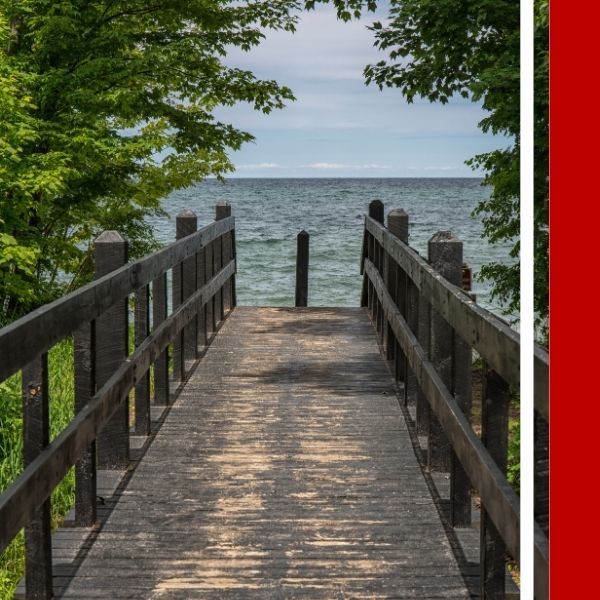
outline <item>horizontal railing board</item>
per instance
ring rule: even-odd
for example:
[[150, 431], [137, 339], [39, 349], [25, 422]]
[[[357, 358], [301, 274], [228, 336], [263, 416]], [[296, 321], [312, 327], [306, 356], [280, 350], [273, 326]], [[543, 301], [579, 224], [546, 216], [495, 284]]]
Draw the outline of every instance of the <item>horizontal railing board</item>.
[[[500, 318], [478, 305], [465, 291], [449, 282], [412, 248], [400, 240], [375, 220], [365, 216], [365, 228], [383, 247], [388, 254], [408, 275], [422, 294], [467, 343], [481, 355], [489, 365], [515, 389], [520, 387], [520, 335]], [[535, 409], [548, 420], [548, 389], [547, 385], [548, 367], [547, 353], [537, 346], [534, 359], [536, 377], [535, 398]]]
[[26, 365], [37, 356], [71, 334], [81, 325], [96, 318], [117, 302], [155, 279], [159, 276], [225, 233], [234, 229], [234, 216], [214, 222], [192, 234], [150, 255], [128, 264], [88, 284], [53, 302], [43, 306], [0, 330], [0, 383]]
[[28, 523], [33, 513], [48, 497], [88, 446], [96, 439], [98, 433], [130, 391], [177, 334], [198, 312], [235, 272], [235, 262], [233, 259], [215, 276], [181, 305], [164, 321], [151, 334], [123, 363], [107, 382], [50, 445], [46, 447], [7, 490], [0, 497], [0, 553], [4, 550], [20, 529]]
[[486, 509], [504, 540], [511, 555], [518, 561], [520, 555], [519, 538], [520, 509], [518, 497], [474, 431], [452, 395], [442, 381], [416, 337], [409, 329], [399, 310], [394, 303], [380, 275], [368, 258], [365, 262], [365, 271], [375, 288], [385, 314], [422, 390], [440, 422], [453, 448], [472, 483], [478, 490]]

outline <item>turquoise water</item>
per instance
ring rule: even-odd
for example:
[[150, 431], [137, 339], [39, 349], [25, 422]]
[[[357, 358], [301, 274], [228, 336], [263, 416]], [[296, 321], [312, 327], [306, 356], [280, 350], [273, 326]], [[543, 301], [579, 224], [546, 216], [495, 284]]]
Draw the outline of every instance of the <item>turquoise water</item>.
[[[176, 213], [184, 209], [192, 209], [198, 216], [200, 226], [214, 220], [214, 204], [223, 198], [231, 204], [236, 221], [236, 232], [238, 255], [238, 303], [242, 305], [291, 306], [294, 301], [296, 236], [303, 228], [310, 233], [309, 306], [359, 306], [361, 279], [359, 271], [364, 215], [371, 200], [378, 199], [384, 202], [386, 213], [393, 208], [404, 208], [410, 216], [410, 244], [426, 256], [428, 239], [438, 230], [450, 230], [462, 240], [464, 245], [464, 258], [477, 274], [482, 264], [491, 261], [509, 262], [509, 245], [490, 245], [481, 238], [481, 221], [471, 216], [472, 210], [489, 192], [478, 179], [236, 179], [222, 183], [209, 179], [194, 187], [174, 193], [165, 200], [164, 207], [170, 219], [154, 219], [153, 224], [161, 241], [168, 242], [174, 239]], [[474, 288], [480, 304], [497, 312], [500, 308], [490, 301], [489, 284], [475, 281]]]

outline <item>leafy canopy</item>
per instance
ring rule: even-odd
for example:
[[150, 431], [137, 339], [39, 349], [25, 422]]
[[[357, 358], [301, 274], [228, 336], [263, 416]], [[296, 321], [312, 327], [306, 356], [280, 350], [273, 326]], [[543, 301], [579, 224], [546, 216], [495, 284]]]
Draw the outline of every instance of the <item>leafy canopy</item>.
[[[389, 22], [372, 24], [376, 47], [388, 53], [388, 59], [367, 67], [365, 73], [367, 83], [399, 88], [409, 103], [418, 97], [445, 104], [454, 94], [479, 102], [489, 114], [478, 124], [483, 131], [506, 136], [506, 147], [471, 158], [467, 163], [485, 171], [484, 185], [492, 186], [490, 198], [479, 205], [475, 212], [483, 218], [484, 235], [490, 242], [509, 241], [513, 244], [510, 254], [513, 259], [519, 258], [519, 129], [520, 125], [519, 68], [519, 3], [512, 0], [390, 0]], [[548, 0], [536, 0], [535, 129], [535, 307], [542, 333], [548, 312], [548, 217], [547, 213], [548, 139]], [[493, 295], [503, 303], [508, 314], [519, 310], [519, 265], [517, 261], [512, 264], [491, 263], [483, 267], [481, 275], [493, 282]]]
[[[0, 321], [6, 321], [81, 282], [89, 274], [89, 241], [103, 229], [118, 229], [130, 240], [133, 256], [149, 251], [154, 242], [144, 217], [160, 211], [160, 199], [173, 190], [191, 185], [210, 174], [219, 176], [233, 170], [227, 154], [253, 138], [250, 134], [215, 120], [211, 113], [217, 106], [248, 102], [266, 114], [293, 99], [291, 90], [272, 81], [258, 80], [252, 73], [223, 64], [230, 45], [249, 50], [260, 42], [266, 29], [294, 30], [297, 11], [327, 0], [257, 0], [247, 3], [224, 0], [165, 0], [161, 3], [117, 0], [94, 1], [0, 0]], [[507, 147], [471, 158], [470, 164], [483, 169], [492, 195], [475, 211], [483, 217], [484, 235], [491, 241], [512, 240], [512, 258], [519, 255], [519, 5], [511, 0], [390, 0], [390, 21], [372, 24], [376, 46], [388, 53], [390, 59], [365, 68], [366, 83], [399, 87], [409, 103], [418, 97], [445, 103], [454, 94], [480, 101], [489, 114], [479, 123], [482, 130], [505, 135]], [[535, 196], [536, 240], [536, 309], [542, 323], [547, 315], [547, 98], [548, 64], [547, 0], [536, 0], [536, 175]], [[484, 267], [482, 275], [493, 280], [495, 296], [505, 303], [508, 313], [518, 310], [519, 265], [491, 264]], [[347, 21], [377, 7], [375, 0], [332, 0], [340, 19]]]
[[117, 229], [130, 239], [133, 256], [147, 251], [154, 243], [143, 217], [160, 211], [159, 200], [174, 189], [188, 186], [210, 174], [219, 176], [233, 169], [226, 153], [252, 139], [251, 135], [214, 119], [211, 113], [218, 106], [247, 102], [266, 114], [294, 98], [290, 89], [223, 63], [229, 46], [248, 50], [260, 43], [266, 29], [294, 30], [296, 2], [261, 0], [245, 3], [210, 0], [165, 0], [158, 2], [111, 0], [100, 1], [0, 0], [0, 256], [0, 318], [5, 322], [62, 291], [65, 285], [77, 285], [89, 270], [89, 242], [102, 229]]

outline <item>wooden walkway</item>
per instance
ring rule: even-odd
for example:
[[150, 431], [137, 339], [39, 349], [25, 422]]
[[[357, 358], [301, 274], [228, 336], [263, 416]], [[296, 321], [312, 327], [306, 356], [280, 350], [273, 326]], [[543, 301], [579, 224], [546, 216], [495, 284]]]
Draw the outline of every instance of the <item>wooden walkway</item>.
[[470, 597], [414, 452], [391, 377], [382, 358], [366, 309], [301, 309], [237, 307], [228, 318], [166, 418], [72, 579], [55, 578], [55, 594], [69, 598], [416, 598], [425, 599]]

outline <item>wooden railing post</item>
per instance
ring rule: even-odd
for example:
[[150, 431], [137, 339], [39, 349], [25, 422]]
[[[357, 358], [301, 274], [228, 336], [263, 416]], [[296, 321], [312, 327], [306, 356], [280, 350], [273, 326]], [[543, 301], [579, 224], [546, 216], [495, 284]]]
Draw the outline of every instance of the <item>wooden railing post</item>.
[[[418, 300], [418, 319], [416, 336], [425, 353], [429, 355], [430, 351], [431, 331], [431, 306], [423, 294], [420, 294]], [[416, 408], [416, 427], [418, 435], [428, 435], [429, 431], [430, 415], [431, 410], [429, 403], [425, 395], [419, 386], [417, 391]]]
[[[400, 312], [404, 317], [406, 314], [406, 274], [391, 260], [386, 270], [394, 272], [388, 276], [389, 280], [387, 288]], [[388, 213], [387, 227], [389, 232], [408, 245], [409, 231], [409, 215], [402, 209], [394, 209]], [[393, 341], [394, 350], [391, 353], [388, 345], [387, 359], [394, 360], [394, 369], [396, 380], [402, 382], [404, 386], [404, 396], [406, 401], [406, 359], [403, 352], [399, 347], [388, 324], [388, 335]]]
[[[77, 413], [87, 405], [95, 392], [95, 321], [81, 325], [74, 334], [74, 376], [75, 398], [75, 412]], [[94, 441], [75, 465], [75, 525], [83, 527], [94, 526], [97, 517], [96, 492], [96, 445]]]
[[547, 420], [535, 410], [534, 417], [534, 518], [548, 537], [549, 532], [549, 428]]
[[[456, 285], [461, 285], [462, 271], [462, 243], [448, 231], [439, 231], [428, 241], [428, 250], [429, 262], [436, 271], [450, 282]], [[452, 389], [452, 379], [453, 367], [452, 363], [454, 330], [437, 311], [431, 310], [430, 358], [442, 380], [448, 389]], [[449, 470], [451, 461], [451, 449], [440, 423], [431, 410], [428, 435], [428, 466], [442, 470]]]
[[[373, 285], [368, 281], [368, 296], [369, 300], [368, 305], [370, 308], [371, 317], [375, 325], [378, 335], [382, 331], [381, 322], [383, 317], [377, 296], [374, 292]], [[381, 262], [381, 250], [380, 245], [374, 237], [370, 236], [368, 251], [368, 257], [380, 273], [382, 268]], [[381, 200], [375, 199], [369, 204], [368, 215], [383, 226], [384, 222], [384, 205]]]
[[[214, 245], [211, 241], [204, 249], [204, 256], [205, 266], [204, 270], [206, 279], [207, 282], [215, 275], [214, 250]], [[205, 311], [207, 339], [211, 336], [208, 335], [216, 331], [215, 297], [213, 296], [211, 300], [208, 301], [205, 307]]]
[[[44, 353], [22, 370], [23, 420], [23, 455], [25, 467], [32, 463], [49, 442], [49, 407], [48, 384], [48, 355]], [[52, 577], [50, 499], [47, 499], [35, 512], [33, 517], [25, 529], [26, 595], [27, 600], [47, 600], [53, 596]]]
[[[186, 361], [195, 359], [197, 355], [197, 325], [194, 319], [176, 337], [174, 343], [174, 374], [180, 381], [184, 381], [186, 376]], [[196, 267], [195, 256], [191, 256], [182, 261], [173, 271], [173, 311], [196, 290]], [[197, 215], [190, 210], [183, 210], [176, 216], [176, 240], [181, 239], [197, 231]]]
[[[488, 451], [502, 472], [506, 474], [508, 446], [509, 386], [494, 370], [486, 370], [485, 387], [482, 402], [482, 431], [481, 438]], [[485, 600], [503, 600], [505, 596], [505, 580], [506, 574], [505, 557], [506, 547], [494, 524], [486, 512], [485, 507], [482, 501], [481, 511], [480, 542], [480, 566], [481, 598]]]
[[[207, 347], [208, 341], [207, 305], [204, 305], [199, 311], [197, 319], [197, 337], [199, 346]], [[197, 279], [198, 288], [202, 287], [208, 280], [206, 264], [206, 248], [202, 247], [196, 255]]]
[[[221, 266], [226, 264], [232, 259], [232, 236], [229, 232], [221, 236]], [[233, 293], [232, 283], [233, 277], [223, 288], [221, 294], [221, 303], [222, 309], [221, 318], [223, 318], [226, 311], [229, 311], [232, 307], [232, 299]], [[231, 205], [225, 201], [221, 201], [216, 204], [216, 221], [222, 220], [231, 216]]]
[[[453, 376], [452, 391], [458, 405], [467, 419], [471, 422], [472, 388], [472, 349], [455, 330], [454, 334], [453, 357]], [[450, 507], [450, 520], [452, 525], [456, 527], [469, 527], [471, 523], [471, 483], [455, 453], [452, 453]], [[468, 293], [471, 289], [471, 269], [463, 263], [462, 270], [462, 288]]]
[[[150, 399], [150, 374], [149, 369], [145, 374], [141, 376], [135, 386], [135, 433], [138, 435], [149, 435], [151, 430]], [[142, 344], [149, 334], [150, 326], [150, 287], [147, 285], [136, 291], [135, 296], [134, 332], [135, 336], [135, 346], [137, 347]]]
[[308, 291], [309, 256], [309, 234], [303, 229], [297, 236], [296, 274], [295, 297], [295, 307], [307, 307]]
[[[127, 299], [125, 298], [113, 306], [96, 320], [96, 348], [95, 353], [96, 365], [95, 369], [97, 390], [104, 385], [125, 359], [128, 353], [128, 314]], [[129, 406], [125, 400], [117, 409], [111, 418], [101, 430], [97, 439], [98, 455], [98, 467], [105, 469], [125, 469], [129, 462]], [[94, 241], [95, 277], [99, 278], [124, 265], [127, 261], [128, 244], [117, 231], [105, 231]]]
[[[161, 406], [165, 406], [169, 404], [169, 353], [167, 348], [154, 363], [154, 404]], [[167, 274], [163, 273], [152, 282], [152, 307], [153, 313], [152, 326], [154, 331], [167, 317], [167, 303], [168, 299], [167, 284]]]
[[[223, 265], [223, 236], [221, 236], [213, 241], [214, 274], [218, 273]], [[222, 321], [224, 317], [224, 307], [223, 290], [221, 287], [214, 296], [214, 301], [216, 313], [216, 324]], [[215, 206], [215, 220], [219, 220], [221, 212], [222, 203], [217, 203]]]
[[[236, 277], [236, 273], [235, 271], [231, 279], [231, 308], [237, 307]], [[235, 227], [231, 232], [231, 239], [230, 237], [231, 245], [231, 258], [235, 261], [237, 261], [237, 253], [236, 242]], [[236, 272], [237, 270], [237, 263], [236, 265]]]

